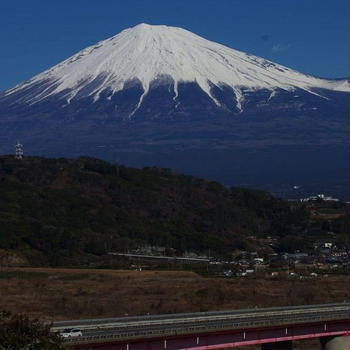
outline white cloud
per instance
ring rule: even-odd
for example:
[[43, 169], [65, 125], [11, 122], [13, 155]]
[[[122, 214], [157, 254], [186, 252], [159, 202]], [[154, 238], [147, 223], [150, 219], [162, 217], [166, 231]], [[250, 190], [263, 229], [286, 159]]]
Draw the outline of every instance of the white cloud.
[[291, 46], [291, 44], [274, 44], [271, 49], [272, 53], [278, 53], [288, 50]]

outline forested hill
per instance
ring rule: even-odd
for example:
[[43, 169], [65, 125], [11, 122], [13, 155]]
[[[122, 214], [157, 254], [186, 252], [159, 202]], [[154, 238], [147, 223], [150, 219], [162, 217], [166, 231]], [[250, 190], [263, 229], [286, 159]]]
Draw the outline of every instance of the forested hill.
[[209, 248], [214, 254], [227, 254], [235, 248], [250, 249], [246, 236], [284, 236], [298, 234], [303, 231], [308, 220], [306, 210], [299, 204], [293, 204], [274, 198], [270, 194], [259, 191], [237, 188], [226, 188], [219, 183], [174, 173], [168, 169], [149, 168], [139, 169], [129, 168], [95, 159], [82, 157], [75, 160], [69, 159], [52, 159], [29, 157], [19, 160], [3, 155], [0, 159], [0, 249], [10, 251], [30, 252], [31, 255], [38, 253], [50, 264], [60, 263], [61, 256], [80, 254], [90, 254], [99, 255], [111, 251], [121, 251], [138, 246], [147, 245], [163, 246], [176, 249], [178, 255], [184, 251], [207, 252]]

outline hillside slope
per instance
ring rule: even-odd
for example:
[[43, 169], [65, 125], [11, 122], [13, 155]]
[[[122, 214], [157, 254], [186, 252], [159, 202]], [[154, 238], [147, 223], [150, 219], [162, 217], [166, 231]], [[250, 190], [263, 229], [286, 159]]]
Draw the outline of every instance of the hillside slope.
[[307, 221], [307, 213], [303, 208], [275, 198], [264, 192], [235, 188], [228, 189], [218, 183], [173, 173], [169, 169], [147, 168], [142, 170], [125, 167], [91, 158], [67, 159], [50, 159], [30, 157], [19, 160], [6, 156], [0, 158], [0, 249], [40, 253], [44, 263], [60, 264], [62, 256], [88, 253], [98, 255], [111, 251], [123, 251], [133, 247], [145, 245], [157, 245], [176, 249], [178, 255], [184, 251], [207, 252], [209, 248], [216, 255], [229, 253], [233, 248], [252, 249], [245, 237], [252, 235], [262, 236], [266, 235], [283, 236], [302, 232]]

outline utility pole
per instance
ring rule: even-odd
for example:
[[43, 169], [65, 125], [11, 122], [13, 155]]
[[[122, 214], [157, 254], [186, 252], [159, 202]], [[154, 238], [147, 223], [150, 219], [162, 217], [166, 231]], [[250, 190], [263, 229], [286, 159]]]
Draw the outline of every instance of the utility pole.
[[15, 146], [15, 159], [19, 159], [19, 160], [23, 159], [23, 145], [18, 142], [17, 143]]

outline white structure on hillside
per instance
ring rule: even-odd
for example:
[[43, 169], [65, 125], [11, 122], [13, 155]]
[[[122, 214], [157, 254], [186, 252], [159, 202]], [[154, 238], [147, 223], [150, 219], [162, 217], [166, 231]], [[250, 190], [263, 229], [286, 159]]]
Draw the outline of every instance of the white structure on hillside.
[[315, 201], [319, 200], [324, 201], [339, 201], [339, 199], [331, 197], [332, 196], [326, 196], [323, 194], [319, 194], [315, 196], [312, 196], [305, 198], [299, 200], [303, 202], [311, 201]]

